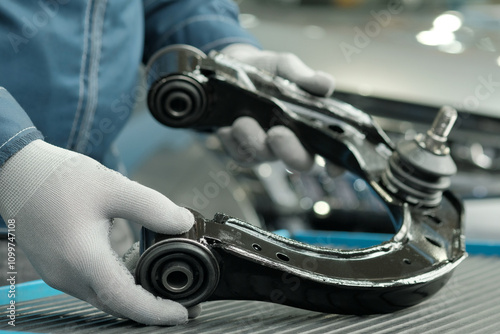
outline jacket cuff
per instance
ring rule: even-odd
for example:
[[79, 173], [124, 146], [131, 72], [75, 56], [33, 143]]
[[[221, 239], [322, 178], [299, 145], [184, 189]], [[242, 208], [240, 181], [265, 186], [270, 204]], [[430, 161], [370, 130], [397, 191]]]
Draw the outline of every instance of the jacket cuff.
[[25, 129], [7, 142], [0, 148], [0, 167], [11, 157], [26, 146], [35, 140], [40, 139], [44, 139], [42, 134], [35, 127], [31, 127]]
[[42, 135], [33, 124], [31, 120], [23, 109], [6, 89], [0, 86], [0, 167], [12, 156], [34, 140], [43, 139]]

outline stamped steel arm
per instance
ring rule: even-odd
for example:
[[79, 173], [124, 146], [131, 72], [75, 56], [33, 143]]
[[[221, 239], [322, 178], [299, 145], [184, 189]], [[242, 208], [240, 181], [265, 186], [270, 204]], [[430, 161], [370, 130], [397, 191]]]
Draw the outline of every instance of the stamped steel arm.
[[[341, 101], [311, 96], [286, 80], [265, 73], [216, 53], [206, 56], [197, 50], [184, 46], [177, 46], [158, 56], [149, 67], [150, 79], [149, 107], [154, 116], [165, 125], [203, 130], [210, 130], [229, 125], [238, 117], [248, 115], [254, 118], [265, 128], [280, 124], [288, 126], [309, 150], [365, 179], [379, 196], [398, 230], [392, 239], [379, 245], [363, 249], [343, 250], [312, 246], [275, 235], [237, 219], [220, 214], [209, 220], [195, 212], [196, 222], [192, 230], [181, 236], [160, 235], [144, 229], [142, 240], [142, 255], [136, 270], [137, 281], [154, 294], [178, 301], [188, 306], [207, 300], [228, 299], [263, 300], [323, 312], [354, 314], [389, 312], [419, 303], [435, 293], [447, 282], [455, 267], [466, 257], [462, 224], [464, 211], [461, 202], [448, 189], [449, 177], [457, 170], [446, 149], [446, 136], [451, 128], [454, 114], [447, 109], [440, 112], [430, 132], [414, 139], [394, 145], [369, 115]], [[171, 69], [163, 73], [157, 69], [166, 67]]]

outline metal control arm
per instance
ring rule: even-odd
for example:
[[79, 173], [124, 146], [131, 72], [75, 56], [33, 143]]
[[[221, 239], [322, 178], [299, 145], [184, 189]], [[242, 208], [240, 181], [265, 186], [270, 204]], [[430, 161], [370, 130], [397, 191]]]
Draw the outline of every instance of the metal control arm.
[[[152, 293], [190, 306], [206, 300], [227, 299], [263, 300], [323, 312], [354, 314], [390, 312], [419, 303], [435, 293], [446, 283], [455, 267], [466, 257], [462, 224], [463, 210], [461, 202], [447, 190], [450, 176], [456, 172], [456, 167], [449, 155], [446, 138], [456, 118], [456, 111], [443, 107], [428, 133], [394, 145], [369, 115], [341, 101], [311, 96], [286, 80], [265, 73], [216, 53], [206, 56], [198, 50], [182, 45], [165, 51], [153, 60], [149, 68], [150, 80], [149, 107], [154, 116], [165, 125], [205, 130], [231, 125], [236, 118], [245, 115], [253, 117], [265, 128], [280, 124], [288, 126], [309, 150], [365, 179], [384, 203], [398, 231], [390, 241], [365, 249], [343, 250], [312, 246], [281, 237], [221, 213], [208, 220], [195, 212], [196, 225], [183, 236], [169, 236], [143, 230], [142, 253], [136, 272], [137, 281]], [[156, 71], [157, 64], [169, 68], [167, 72]]]

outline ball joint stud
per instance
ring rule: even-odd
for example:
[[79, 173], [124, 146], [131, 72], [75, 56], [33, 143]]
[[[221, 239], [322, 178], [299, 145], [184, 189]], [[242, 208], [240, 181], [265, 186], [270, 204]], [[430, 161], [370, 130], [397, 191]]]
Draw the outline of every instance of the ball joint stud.
[[450, 177], [457, 173], [457, 167], [450, 155], [450, 150], [447, 142], [448, 136], [458, 116], [456, 110], [449, 106], [445, 106], [440, 109], [429, 130], [424, 134], [418, 134], [414, 139], [400, 141], [389, 160], [388, 167], [382, 176], [382, 180], [387, 189], [396, 197], [416, 206], [429, 207], [436, 207], [441, 203], [442, 192], [450, 187]]

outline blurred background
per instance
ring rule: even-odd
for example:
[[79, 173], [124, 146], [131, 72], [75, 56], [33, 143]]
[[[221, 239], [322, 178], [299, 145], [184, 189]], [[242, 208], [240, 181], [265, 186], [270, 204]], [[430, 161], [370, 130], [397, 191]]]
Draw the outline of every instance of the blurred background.
[[[352, 0], [239, 0], [241, 23], [261, 41], [265, 49], [295, 53], [313, 68], [333, 74], [337, 83], [335, 97], [350, 103], [373, 115], [395, 141], [404, 137], [409, 138], [427, 129], [440, 106], [446, 104], [454, 106], [461, 113], [450, 138], [453, 155], [461, 172], [453, 179], [452, 189], [464, 199], [466, 207], [466, 234], [469, 239], [500, 240], [500, 14], [500, 1]], [[132, 178], [162, 192], [179, 204], [196, 209], [209, 218], [218, 210], [269, 229], [359, 231], [394, 233], [393, 228], [382, 206], [363, 180], [346, 172], [333, 179], [324, 172], [324, 159], [317, 158], [314, 171], [306, 174], [290, 173], [279, 163], [267, 163], [251, 168], [240, 168], [225, 156], [216, 137], [162, 127], [152, 119], [144, 104], [139, 104], [135, 117], [116, 143], [125, 160], [125, 166]], [[148, 145], [144, 148], [145, 137]]]
[[[467, 246], [491, 244], [500, 250], [500, 0], [396, 0], [238, 0], [241, 23], [258, 38], [265, 49], [295, 53], [313, 68], [333, 74], [337, 83], [334, 97], [352, 104], [373, 116], [394, 141], [426, 131], [440, 107], [446, 103], [454, 107], [461, 113], [448, 141], [460, 172], [452, 180], [452, 190], [464, 200], [466, 210], [465, 221]], [[121, 171], [133, 179], [163, 193], [179, 205], [193, 208], [209, 218], [220, 211], [283, 235], [299, 235], [301, 231], [372, 232], [378, 242], [391, 238], [395, 231], [389, 217], [364, 180], [348, 173], [340, 173], [334, 179], [325, 172], [325, 160], [317, 156], [312, 172], [299, 174], [288, 171], [280, 162], [266, 163], [250, 168], [240, 167], [228, 158], [216, 137], [191, 131], [166, 128], [153, 119], [145, 104], [146, 87], [144, 83], [137, 91], [143, 94], [130, 121], [115, 143], [113, 153], [122, 157]], [[304, 315], [290, 309], [268, 308], [249, 303], [205, 306], [204, 316], [213, 317], [214, 322], [203, 320], [194, 323], [187, 331], [200, 332], [199, 328], [206, 328], [211, 332], [230, 332], [219, 328], [227, 324], [240, 332], [290, 331], [296, 326], [311, 332], [343, 331], [367, 332], [368, 325], [372, 331], [441, 332], [452, 329], [456, 332], [498, 332], [498, 295], [494, 286], [498, 279], [496, 260], [471, 257], [459, 269], [439, 295], [420, 307], [380, 317], [348, 317], [329, 315], [319, 318], [308, 313]], [[87, 312], [93, 316], [85, 319], [86, 307], [71, 301], [63, 307], [75, 307], [68, 318], [59, 314], [59, 305], [50, 303], [41, 323], [37, 318], [31, 328], [47, 326], [54, 330], [53, 318], [70, 320], [67, 326], [76, 327], [82, 314], [83, 325], [88, 331], [95, 313], [99, 329], [122, 330], [92, 310]], [[126, 228], [114, 230], [111, 236], [115, 245], [122, 245], [118, 252], [123, 253], [140, 234], [139, 226], [134, 225], [133, 232]], [[18, 283], [39, 278], [20, 251], [17, 255]], [[30, 325], [28, 318], [38, 311], [30, 305], [21, 323]], [[343, 248], [342, 242], [328, 245]], [[116, 223], [128, 227], [124, 221]]]

